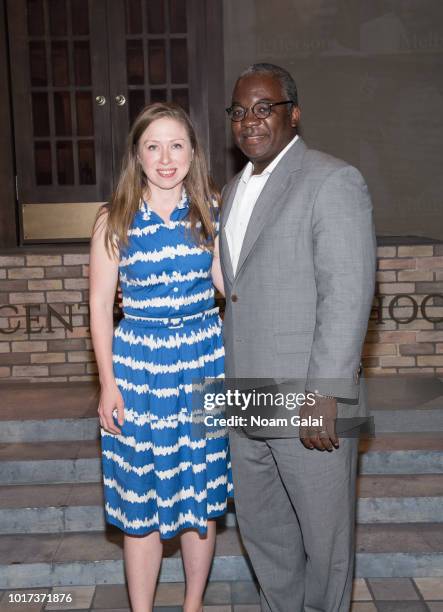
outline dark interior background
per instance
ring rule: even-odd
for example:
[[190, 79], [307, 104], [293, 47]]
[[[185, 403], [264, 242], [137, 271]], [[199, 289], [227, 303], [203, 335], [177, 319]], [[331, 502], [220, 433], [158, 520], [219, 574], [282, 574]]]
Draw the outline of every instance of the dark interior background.
[[[366, 178], [373, 198], [377, 235], [418, 236], [443, 240], [443, 2], [439, 0], [277, 0], [224, 0], [225, 104], [229, 104], [232, 87], [239, 72], [255, 61], [267, 61], [281, 65], [292, 73], [297, 83], [302, 114], [301, 132], [310, 147], [317, 148], [342, 158], [357, 166]], [[231, 177], [243, 162], [231, 149], [227, 162], [227, 176]], [[227, 148], [232, 146], [227, 123]]]

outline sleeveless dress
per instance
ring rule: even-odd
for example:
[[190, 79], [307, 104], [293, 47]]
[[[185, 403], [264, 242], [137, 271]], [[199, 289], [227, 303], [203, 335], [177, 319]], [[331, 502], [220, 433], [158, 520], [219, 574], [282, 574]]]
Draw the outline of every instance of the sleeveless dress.
[[187, 219], [189, 204], [186, 193], [171, 215], [168, 225], [143, 201], [128, 233], [128, 245], [120, 255], [119, 269], [124, 315], [113, 335], [113, 364], [116, 381], [124, 400], [124, 422], [120, 436], [101, 430], [103, 476], [106, 520], [130, 535], [144, 535], [157, 529], [163, 539], [170, 538], [187, 528], [197, 529], [204, 536], [208, 520], [226, 513], [228, 498], [233, 490], [227, 432], [221, 429], [214, 435], [205, 435], [204, 429], [193, 429], [193, 384], [196, 379], [224, 378], [224, 353], [220, 318], [214, 300], [214, 289], [211, 277], [212, 253], [196, 245], [191, 235]]

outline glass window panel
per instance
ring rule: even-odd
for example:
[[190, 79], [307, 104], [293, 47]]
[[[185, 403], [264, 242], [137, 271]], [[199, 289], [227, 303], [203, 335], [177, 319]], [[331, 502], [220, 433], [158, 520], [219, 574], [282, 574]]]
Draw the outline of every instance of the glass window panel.
[[126, 22], [126, 33], [131, 34], [138, 34], [143, 32], [143, 28], [142, 9], [140, 0], [126, 0], [125, 4]]
[[71, 0], [71, 9], [72, 31], [73, 35], [89, 35], [89, 13], [88, 0]]
[[79, 136], [94, 136], [94, 130], [92, 92], [76, 92], [76, 99], [77, 123], [77, 132]]
[[70, 92], [54, 92], [54, 106], [55, 124], [56, 136], [63, 136], [72, 135], [72, 126], [71, 111]]
[[127, 40], [126, 49], [127, 73], [127, 81], [129, 85], [139, 85], [144, 83], [144, 69], [143, 46], [141, 40]]
[[160, 34], [165, 32], [164, 1], [165, 0], [146, 0], [148, 30], [148, 32], [155, 34]]
[[187, 50], [186, 39], [171, 39], [171, 81], [174, 83], [186, 83], [188, 78], [187, 65]]
[[138, 114], [142, 109], [145, 105], [145, 95], [144, 90], [129, 90], [129, 115], [130, 123], [132, 124]]
[[149, 61], [149, 80], [151, 84], [156, 85], [165, 83], [167, 79], [166, 74], [166, 65], [165, 42], [164, 40], [150, 40], [148, 49]]
[[169, 0], [170, 29], [170, 33], [183, 33], [187, 32], [186, 7], [186, 0]]
[[78, 141], [78, 161], [80, 184], [95, 184], [96, 180], [95, 175], [96, 172], [95, 167], [95, 150], [93, 141]]
[[51, 147], [49, 142], [41, 142], [34, 142], [35, 176], [37, 185], [52, 185], [51, 153]]
[[181, 106], [188, 112], [189, 112], [189, 101], [188, 90], [186, 89], [173, 89], [172, 92], [172, 100]]
[[74, 41], [74, 64], [75, 84], [79, 86], [86, 86], [91, 85], [91, 73], [90, 50], [89, 41]]
[[57, 177], [59, 185], [70, 185], [74, 184], [74, 173], [73, 150], [73, 145], [72, 141], [58, 141], [56, 144], [57, 168]]
[[63, 36], [67, 34], [67, 25], [66, 2], [65, 0], [48, 0], [48, 7], [50, 27], [50, 34], [57, 36]]
[[43, 0], [27, 0], [27, 10], [28, 32], [29, 36], [42, 36], [45, 34], [44, 21]]
[[51, 46], [51, 51], [53, 78], [53, 82], [54, 86], [64, 86], [69, 85], [69, 70], [68, 47], [68, 42], [57, 41], [59, 42], [53, 42]]
[[49, 114], [48, 103], [48, 94], [45, 92], [34, 92], [32, 95], [32, 105], [33, 127], [33, 132], [35, 137], [46, 137], [50, 136]]
[[46, 52], [44, 42], [30, 42], [29, 46], [30, 58], [30, 70], [31, 86], [46, 86], [47, 84]]
[[158, 102], [164, 102], [168, 100], [167, 93], [166, 89], [152, 89], [150, 92], [150, 99], [151, 103]]

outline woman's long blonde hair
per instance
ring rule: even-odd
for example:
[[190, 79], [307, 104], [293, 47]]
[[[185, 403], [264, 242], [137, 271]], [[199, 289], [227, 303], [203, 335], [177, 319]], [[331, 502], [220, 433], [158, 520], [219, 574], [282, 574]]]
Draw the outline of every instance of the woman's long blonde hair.
[[168, 118], [178, 121], [185, 127], [193, 150], [193, 157], [184, 184], [189, 200], [189, 219], [192, 233], [199, 244], [212, 248], [214, 239], [214, 216], [210, 206], [214, 196], [219, 203], [219, 193], [208, 175], [206, 160], [194, 128], [187, 113], [178, 104], [158, 102], [146, 106], [135, 119], [128, 136], [126, 150], [118, 183], [109, 205], [100, 210], [98, 214], [108, 213], [105, 235], [105, 244], [108, 254], [117, 254], [117, 250], [127, 245], [128, 241], [127, 234], [144, 194], [148, 188], [147, 178], [137, 158], [138, 146], [140, 138], [148, 126], [157, 119]]

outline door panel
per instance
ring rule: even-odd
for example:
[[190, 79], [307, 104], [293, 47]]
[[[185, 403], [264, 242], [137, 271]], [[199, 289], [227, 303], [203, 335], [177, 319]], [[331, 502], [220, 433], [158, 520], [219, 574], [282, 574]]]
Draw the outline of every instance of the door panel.
[[[222, 0], [109, 0], [7, 0], [18, 193], [22, 241], [55, 241], [60, 230], [60, 241], [87, 239], [89, 234], [83, 222], [73, 229], [59, 227], [72, 224], [74, 203], [90, 203], [96, 208], [99, 203], [108, 200], [120, 172], [121, 160], [131, 123], [146, 104], [158, 101], [175, 101], [189, 111], [208, 156], [211, 171], [221, 185], [223, 178], [224, 140], [222, 34]], [[45, 239], [46, 223], [41, 214], [55, 215], [56, 219], [47, 219], [48, 229]], [[71, 204], [69, 217], [63, 214], [63, 205]]]
[[107, 50], [106, 31], [102, 28], [105, 21], [105, 3], [101, 0], [8, 0], [8, 16], [10, 28], [10, 45], [13, 99], [18, 181], [19, 203], [101, 201], [109, 195], [111, 180], [109, 104], [99, 105], [96, 101], [97, 96], [109, 97], [106, 73], [103, 69], [103, 62], [107, 63]]
[[[189, 3], [185, 0], [108, 0], [108, 14], [110, 49], [110, 96], [112, 101], [113, 147], [114, 173], [118, 174], [129, 128], [139, 112], [147, 103], [160, 101], [175, 101], [189, 111], [189, 91], [188, 66], [191, 61], [188, 39], [188, 23]], [[120, 106], [116, 101], [118, 96], [124, 96], [125, 102], [120, 98]]]

